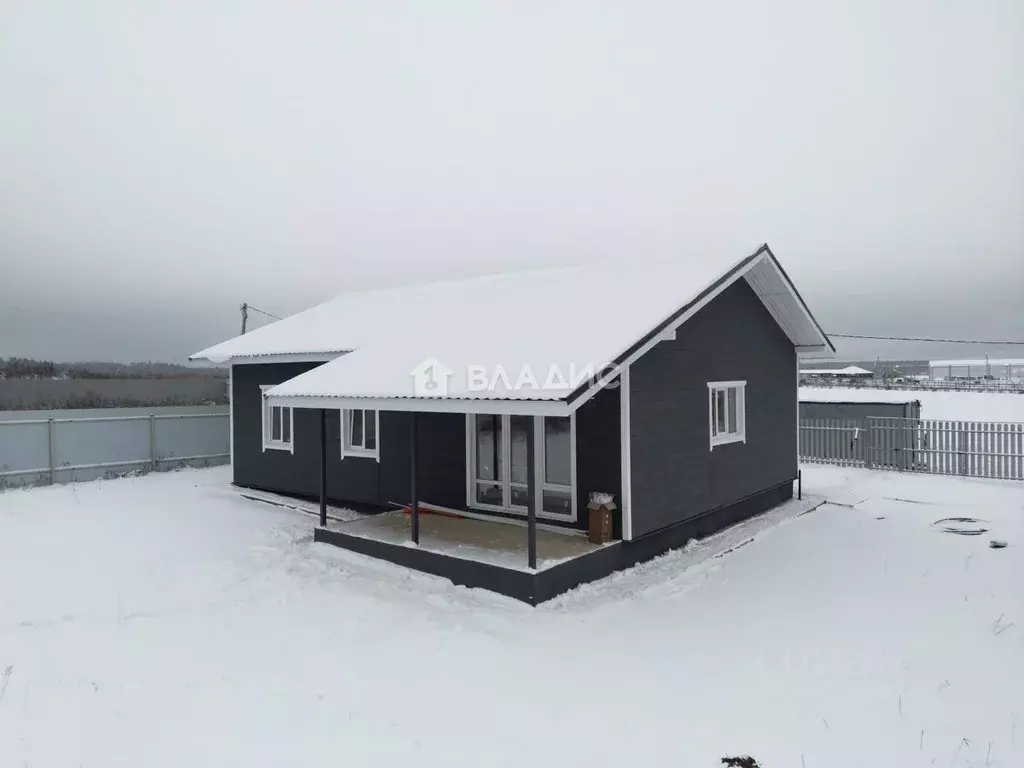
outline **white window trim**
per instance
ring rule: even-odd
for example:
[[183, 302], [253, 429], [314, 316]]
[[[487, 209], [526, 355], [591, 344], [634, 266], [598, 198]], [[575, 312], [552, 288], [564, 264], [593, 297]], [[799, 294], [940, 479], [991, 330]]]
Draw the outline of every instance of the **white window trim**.
[[[379, 410], [373, 409], [342, 409], [340, 413], [340, 420], [341, 428], [340, 443], [341, 449], [340, 454], [342, 460], [348, 456], [371, 458], [379, 462], [381, 457], [379, 451], [381, 442]], [[374, 448], [370, 449], [350, 445], [350, 421], [352, 413], [359, 411], [363, 412], [365, 418], [366, 410], [372, 410], [374, 414], [376, 439]], [[364, 422], [364, 442], [365, 440], [365, 420]]]
[[[717, 446], [740, 442], [746, 443], [745, 394], [746, 380], [741, 381], [720, 381], [707, 383], [708, 393], [709, 441], [710, 445], [709, 450], [713, 450]], [[714, 397], [717, 390], [737, 389], [737, 404], [738, 408], [737, 423], [737, 432], [715, 435], [714, 418]], [[726, 421], [728, 424], [728, 415]]]
[[[271, 406], [266, 395], [266, 391], [277, 385], [260, 385], [261, 395], [261, 411], [263, 451], [269, 450], [283, 450], [294, 454], [295, 433], [294, 428], [294, 409], [287, 406]], [[282, 418], [284, 409], [288, 411], [289, 424], [289, 441], [271, 439], [271, 412], [274, 407], [282, 408]]]
[[[577, 500], [576, 437], [576, 418], [573, 412], [570, 416], [570, 486], [546, 483], [544, 479], [544, 463], [543, 416], [536, 416], [534, 422], [534, 474], [536, 481], [534, 500], [537, 517], [565, 522], [576, 522], [578, 518]], [[502, 435], [510, 435], [510, 414], [476, 414], [466, 413], [466, 508], [471, 509], [491, 511], [527, 516], [528, 510], [525, 506], [488, 504], [476, 501], [476, 460], [474, 422], [476, 415], [500, 415], [502, 419]], [[543, 510], [543, 490], [569, 490], [571, 494], [571, 515], [561, 515], [549, 513]], [[503, 466], [510, 467], [510, 440], [503, 439], [501, 448]], [[504, 499], [511, 499], [511, 487], [522, 483], [512, 484], [509, 476], [502, 479]], [[480, 480], [479, 484], [493, 484]]]

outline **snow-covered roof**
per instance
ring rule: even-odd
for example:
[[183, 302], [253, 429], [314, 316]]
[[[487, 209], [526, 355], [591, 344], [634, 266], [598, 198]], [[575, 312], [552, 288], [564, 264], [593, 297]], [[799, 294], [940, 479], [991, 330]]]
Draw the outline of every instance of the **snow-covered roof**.
[[929, 361], [930, 367], [977, 367], [981, 368], [989, 365], [1001, 367], [1004, 366], [1024, 366], [1024, 359], [974, 359], [972, 360], [937, 360]]
[[808, 375], [817, 375], [821, 376], [825, 375], [842, 376], [869, 376], [874, 374], [872, 372], [857, 366], [849, 366], [839, 369], [801, 369], [800, 373]]
[[[346, 353], [269, 391], [271, 398], [393, 398], [432, 397], [492, 399], [559, 400], [581, 390], [583, 371], [623, 362], [653, 336], [679, 324], [727, 286], [744, 277], [798, 349], [821, 356], [835, 351], [766, 245], [754, 253], [733, 265], [711, 257], [658, 265], [605, 265], [534, 271], [347, 294], [312, 309], [199, 352], [195, 357], [220, 360], [276, 355]], [[434, 378], [443, 377], [448, 389], [436, 388], [428, 395], [416, 390], [413, 372], [429, 361], [435, 361]], [[484, 391], [474, 387], [473, 371], [483, 370], [498, 380]], [[539, 385], [514, 386], [527, 368]], [[509, 377], [507, 384], [497, 376], [499, 369]]]

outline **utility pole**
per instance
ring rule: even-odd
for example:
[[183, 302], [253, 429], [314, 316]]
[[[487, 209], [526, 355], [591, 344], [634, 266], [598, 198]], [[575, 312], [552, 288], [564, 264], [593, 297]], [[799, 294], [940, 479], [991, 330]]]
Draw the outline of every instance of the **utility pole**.
[[248, 315], [248, 304], [244, 301], [240, 306], [241, 315], [242, 319], [241, 326], [241, 334], [245, 335], [246, 330]]

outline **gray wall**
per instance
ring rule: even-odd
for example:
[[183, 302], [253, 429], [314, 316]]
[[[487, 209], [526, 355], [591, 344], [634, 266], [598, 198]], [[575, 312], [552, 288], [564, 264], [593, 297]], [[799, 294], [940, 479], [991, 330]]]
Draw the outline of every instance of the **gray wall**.
[[[234, 482], [239, 485], [307, 497], [317, 497], [319, 493], [320, 451], [320, 409], [294, 409], [294, 453], [278, 450], [263, 450], [261, 385], [279, 384], [319, 365], [315, 363], [233, 365], [234, 433]], [[354, 456], [341, 457], [341, 431], [340, 408], [327, 410], [327, 492], [330, 502], [384, 506], [392, 502], [407, 504], [409, 495], [409, 457], [410, 443], [408, 413], [381, 412], [379, 439], [380, 462], [373, 458]], [[425, 435], [421, 438], [423, 473], [433, 475], [430, 462], [440, 455], [443, 440], [432, 441]], [[461, 430], [463, 422], [455, 418], [455, 423]], [[454, 465], [450, 472], [458, 472], [458, 465]], [[464, 441], [464, 432], [459, 432], [460, 440]], [[459, 482], [464, 489], [464, 474]], [[442, 500], [430, 499], [442, 505]]]
[[[233, 365], [234, 441], [234, 482], [239, 485], [306, 496], [316, 496], [319, 486], [319, 410], [296, 409], [294, 415], [294, 454], [277, 450], [263, 450], [261, 385], [279, 384], [317, 366], [316, 364]], [[342, 468], [340, 458], [340, 426], [339, 411], [333, 410], [327, 413], [328, 494], [331, 499], [355, 502], [377, 503], [377, 462], [371, 459], [348, 458]]]
[[[319, 365], [312, 364], [254, 364], [233, 366], [235, 414], [235, 455], [234, 482], [239, 485], [315, 498], [319, 493], [320, 432], [319, 409], [296, 409], [294, 415], [294, 454], [284, 451], [262, 449], [261, 385], [277, 384]], [[372, 458], [353, 456], [341, 457], [340, 409], [329, 409], [327, 413], [327, 438], [328, 498], [333, 502], [386, 506], [392, 503], [408, 503], [410, 492], [410, 417], [408, 413], [384, 411], [380, 415], [379, 462]], [[419, 414], [418, 426], [419, 494], [421, 500], [455, 508], [465, 506], [465, 422], [462, 414]]]
[[[578, 527], [587, 528], [589, 516], [587, 505], [590, 493], [595, 491], [614, 494], [617, 503], [621, 508], [620, 390], [615, 388], [601, 390], [576, 411], [577, 459], [577, 503]], [[621, 536], [620, 514], [615, 514], [614, 518], [614, 536]]]
[[59, 411], [19, 411], [12, 420], [0, 413], [0, 488], [24, 485], [47, 484], [52, 480], [57, 483], [92, 480], [101, 477], [111, 477], [135, 471], [164, 470], [182, 466], [207, 466], [226, 463], [229, 459], [229, 418], [227, 407], [189, 407], [153, 409], [100, 409], [63, 413]]
[[[745, 281], [736, 282], [678, 329], [676, 340], [661, 342], [631, 366], [630, 418], [631, 422], [632, 512], [634, 536], [641, 536], [794, 479], [797, 472], [797, 384], [795, 349]], [[746, 380], [746, 442], [709, 447], [709, 401], [707, 381]]]
[[865, 402], [822, 402], [800, 401], [800, 417], [816, 419], [861, 419], [869, 417], [920, 418], [920, 401], [909, 401], [905, 403]]
[[[262, 449], [261, 385], [278, 384], [312, 368], [318, 364], [249, 364], [233, 366], [235, 414], [234, 481], [237, 485], [308, 497], [319, 496], [319, 410], [295, 409], [294, 452]], [[410, 413], [384, 411], [380, 413], [379, 463], [372, 458], [348, 456], [341, 460], [339, 409], [327, 411], [327, 437], [328, 499], [333, 503], [381, 506], [408, 503], [410, 496]], [[465, 414], [456, 413], [418, 413], [417, 420], [418, 497], [424, 502], [459, 510], [466, 510], [466, 437]], [[601, 392], [577, 412], [577, 452], [578, 518], [575, 527], [586, 527], [588, 492], [595, 490], [620, 494], [619, 393], [617, 389]], [[544, 523], [558, 525], [559, 521], [544, 519]]]
[[71, 408], [94, 408], [119, 406], [178, 405], [197, 405], [209, 402], [226, 403], [227, 380], [218, 378], [196, 378], [192, 379], [12, 379], [0, 380], [0, 410]]

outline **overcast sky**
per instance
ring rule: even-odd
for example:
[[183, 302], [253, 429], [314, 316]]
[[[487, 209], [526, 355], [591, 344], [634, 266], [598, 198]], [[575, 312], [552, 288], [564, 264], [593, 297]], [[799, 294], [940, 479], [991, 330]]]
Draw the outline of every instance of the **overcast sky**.
[[[1024, 4], [1018, 0], [875, 0], [775, 2], [421, 1], [355, 0], [340, 2], [4, 0], [0, 5], [0, 354], [66, 359], [176, 359], [237, 333], [242, 300], [282, 316], [347, 290], [537, 266], [708, 253], [739, 258], [767, 240], [822, 323], [830, 332], [1024, 339]], [[891, 344], [865, 347], [838, 343], [844, 357], [985, 353]], [[1022, 347], [988, 351], [1024, 357]]]

